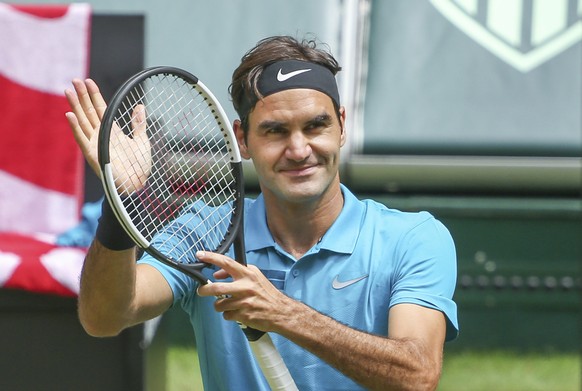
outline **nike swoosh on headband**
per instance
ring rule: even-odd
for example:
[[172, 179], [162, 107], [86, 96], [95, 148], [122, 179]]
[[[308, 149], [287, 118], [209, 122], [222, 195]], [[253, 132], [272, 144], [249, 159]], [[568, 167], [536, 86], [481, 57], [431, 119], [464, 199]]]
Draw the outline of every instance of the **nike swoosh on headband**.
[[356, 278], [345, 281], [339, 281], [339, 275], [336, 275], [336, 276], [332, 282], [332, 288], [337, 290], [345, 288], [358, 282], [368, 277], [368, 275], [366, 275]]
[[301, 69], [290, 72], [285, 74], [282, 72], [282, 68], [280, 68], [278, 72], [276, 77], [279, 82], [283, 82], [293, 77], [306, 72], [311, 71], [311, 69]]

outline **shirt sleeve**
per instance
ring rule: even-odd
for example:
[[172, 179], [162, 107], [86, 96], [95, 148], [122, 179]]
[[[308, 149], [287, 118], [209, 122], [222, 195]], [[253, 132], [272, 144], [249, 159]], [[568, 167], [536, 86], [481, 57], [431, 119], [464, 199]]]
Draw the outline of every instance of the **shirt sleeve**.
[[[195, 247], [193, 243], [199, 238], [196, 232], [192, 227], [197, 227], [196, 223], [192, 222], [194, 214], [185, 213], [163, 229], [154, 236], [151, 241], [151, 246], [172, 259], [186, 261], [195, 258], [194, 252]], [[175, 304], [197, 288], [198, 283], [185, 274], [159, 261], [149, 254], [145, 252], [137, 264], [147, 264], [157, 269], [163, 276], [171, 287], [174, 296], [173, 305]]]
[[197, 289], [198, 283], [185, 274], [160, 262], [146, 252], [138, 261], [138, 264], [147, 264], [157, 269], [167, 281], [173, 293], [173, 306], [188, 296], [189, 294]]
[[[229, 206], [217, 207], [208, 205], [199, 200], [189, 206], [187, 210], [157, 233], [151, 241], [151, 246], [155, 248], [161, 253], [180, 262], [187, 263], [196, 262], [195, 253], [197, 249], [214, 249], [218, 246], [220, 238], [224, 237], [225, 233], [229, 228], [230, 219], [225, 217], [233, 209]], [[152, 256], [146, 253], [137, 263], [151, 265], [161, 273], [171, 287], [174, 296], [173, 305], [182, 300], [189, 298], [197, 290], [198, 282], [187, 275], [157, 260]], [[207, 278], [211, 276], [212, 271], [207, 268], [201, 271]]]
[[458, 334], [459, 329], [457, 315], [457, 308], [453, 298], [456, 281], [457, 271], [455, 246], [451, 235], [444, 225], [427, 213], [421, 213], [425, 218], [419, 223], [403, 234], [398, 247], [397, 260], [390, 302], [390, 307], [397, 304], [408, 303], [415, 304], [441, 311], [446, 317], [447, 321], [446, 340], [453, 340]]

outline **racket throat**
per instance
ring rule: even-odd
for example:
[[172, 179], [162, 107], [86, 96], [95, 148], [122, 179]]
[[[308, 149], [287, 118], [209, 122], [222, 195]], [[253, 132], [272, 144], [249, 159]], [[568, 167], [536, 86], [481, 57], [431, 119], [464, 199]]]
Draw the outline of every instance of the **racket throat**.
[[264, 331], [259, 330], [251, 328], [241, 323], [238, 323], [246, 337], [249, 342], [254, 342], [260, 339], [265, 333]]

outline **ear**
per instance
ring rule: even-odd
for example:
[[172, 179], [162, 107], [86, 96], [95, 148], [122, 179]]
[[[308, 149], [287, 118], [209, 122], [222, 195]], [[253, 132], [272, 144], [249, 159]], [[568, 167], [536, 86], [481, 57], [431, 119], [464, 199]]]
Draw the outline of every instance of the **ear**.
[[340, 136], [340, 146], [342, 146], [343, 147], [346, 142], [347, 136], [346, 138], [345, 120], [346, 116], [345, 107], [341, 106], [339, 110], [340, 118], [341, 133]]
[[242, 158], [246, 159], [250, 159], [250, 156], [248, 152], [245, 137], [244, 131], [242, 127], [241, 121], [238, 119], [233, 122], [233, 130], [235, 134], [239, 148], [240, 152]]

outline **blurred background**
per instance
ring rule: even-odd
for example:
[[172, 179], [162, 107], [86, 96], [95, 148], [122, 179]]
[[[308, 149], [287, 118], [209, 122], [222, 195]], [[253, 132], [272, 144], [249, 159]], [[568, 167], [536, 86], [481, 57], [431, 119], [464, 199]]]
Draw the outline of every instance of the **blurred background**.
[[[344, 68], [338, 77], [342, 102], [346, 106], [348, 143], [343, 152], [341, 180], [361, 198], [373, 198], [393, 208], [412, 211], [427, 210], [446, 224], [455, 239], [458, 255], [458, 280], [455, 298], [459, 308], [460, 336], [445, 346], [445, 362], [440, 390], [576, 390], [580, 389], [582, 214], [582, 0], [169, 0], [93, 0], [80, 18], [89, 17], [81, 50], [66, 45], [54, 61], [40, 56], [23, 81], [76, 53], [87, 51], [77, 74], [70, 70], [66, 76], [95, 78], [108, 99], [126, 78], [145, 67], [165, 64], [184, 68], [199, 77], [215, 93], [232, 119], [237, 118], [227, 96], [231, 75], [244, 53], [265, 36], [283, 34], [316, 39], [326, 44]], [[13, 365], [15, 356], [29, 359], [15, 340], [29, 338], [31, 313], [42, 322], [35, 333], [46, 332], [46, 317], [54, 317], [54, 332], [54, 342], [38, 341], [55, 349], [73, 335], [94, 362], [85, 372], [96, 379], [113, 372], [124, 389], [174, 390], [198, 388], [194, 338], [184, 316], [174, 309], [157, 322], [135, 329], [104, 347], [86, 339], [74, 324], [74, 284], [68, 291], [40, 290], [26, 282], [16, 286], [5, 283], [0, 298], [0, 311], [19, 319], [0, 321], [11, 354], [0, 353], [0, 361]], [[0, 31], [14, 33], [18, 27], [10, 12], [18, 8], [38, 11], [25, 17], [43, 23], [59, 19], [46, 8], [55, 2], [36, 0], [0, 4]], [[82, 186], [72, 193], [79, 207], [98, 200], [103, 194], [96, 176], [81, 165]], [[0, 77], [11, 78], [17, 62], [0, 50]], [[248, 194], [259, 191], [251, 164], [245, 166]], [[0, 123], [1, 152], [14, 146], [6, 134], [14, 130]], [[49, 354], [34, 363], [53, 380], [57, 369], [47, 366]], [[17, 202], [0, 191], [0, 217]], [[21, 46], [33, 48], [52, 37], [44, 33], [30, 42], [22, 37]], [[6, 34], [0, 34], [0, 49], [13, 48], [17, 43]], [[42, 388], [31, 380], [27, 387], [3, 389], [76, 389], [65, 385]], [[71, 351], [60, 356], [64, 363], [82, 353]], [[0, 265], [9, 259], [0, 239]], [[24, 104], [0, 92], [0, 97], [19, 107]], [[58, 95], [67, 85], [57, 84], [49, 93]], [[14, 229], [5, 217], [2, 232]], [[22, 376], [8, 385], [22, 384]], [[9, 379], [0, 374], [0, 386]]]

